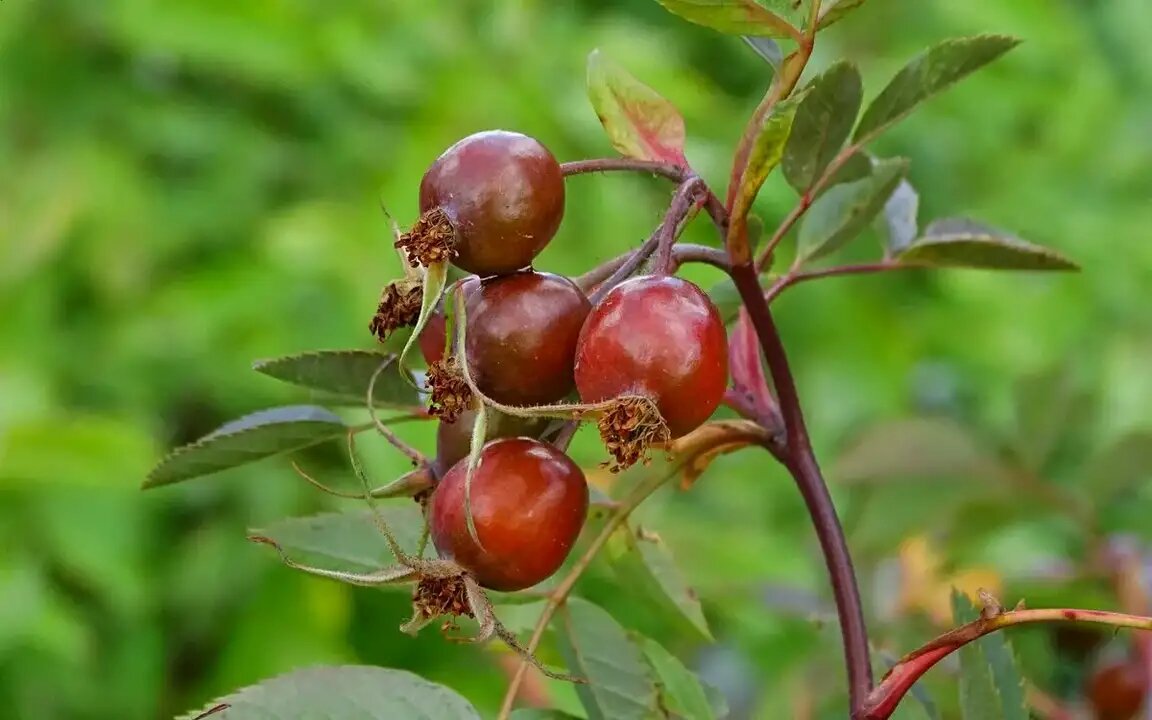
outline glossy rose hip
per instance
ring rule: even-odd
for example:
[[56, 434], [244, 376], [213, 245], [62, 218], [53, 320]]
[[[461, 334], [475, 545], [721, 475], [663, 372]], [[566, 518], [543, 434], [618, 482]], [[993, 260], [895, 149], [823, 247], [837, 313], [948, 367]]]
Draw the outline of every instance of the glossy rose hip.
[[524, 437], [490, 441], [481, 451], [479, 463], [473, 475], [471, 499], [473, 520], [482, 548], [469, 535], [465, 512], [465, 484], [467, 460], [461, 460], [445, 475], [432, 495], [429, 510], [430, 535], [440, 556], [454, 561], [474, 575], [481, 585], [494, 590], [511, 591], [530, 587], [549, 577], [563, 564], [578, 536], [587, 515], [588, 491], [583, 472], [571, 459], [551, 445]]
[[512, 272], [527, 267], [556, 233], [564, 213], [565, 191], [560, 166], [550, 151], [537, 140], [519, 133], [496, 130], [473, 134], [454, 144], [435, 161], [423, 177], [420, 188], [420, 209], [424, 214], [438, 207], [445, 212], [455, 231], [453, 265], [482, 276]]
[[467, 316], [466, 354], [473, 378], [483, 393], [500, 403], [519, 406], [542, 405], [560, 400], [574, 388], [573, 369], [577, 339], [591, 307], [583, 292], [569, 279], [556, 275], [528, 271], [485, 280], [468, 301]]
[[654, 401], [674, 437], [682, 436], [704, 423], [721, 403], [727, 383], [727, 341], [724, 325], [713, 303], [696, 285], [676, 277], [645, 276], [631, 279], [612, 289], [588, 316], [578, 341], [575, 365], [575, 381], [582, 401], [590, 403], [627, 395], [645, 395]]

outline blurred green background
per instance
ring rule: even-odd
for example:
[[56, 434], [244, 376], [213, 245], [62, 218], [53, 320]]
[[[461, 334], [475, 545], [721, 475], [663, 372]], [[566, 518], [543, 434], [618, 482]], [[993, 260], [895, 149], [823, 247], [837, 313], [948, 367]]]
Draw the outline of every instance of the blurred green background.
[[[399, 271], [379, 199], [404, 223], [413, 221], [422, 170], [449, 144], [472, 131], [503, 126], [538, 136], [563, 160], [612, 155], [583, 91], [585, 56], [598, 46], [683, 109], [689, 130], [689, 159], [717, 188], [724, 185], [729, 151], [768, 80], [768, 67], [743, 43], [667, 16], [652, 0], [575, 1], [289, 0], [3, 0], [0, 4], [0, 707], [4, 716], [32, 720], [168, 717], [271, 674], [314, 662], [366, 662], [408, 668], [453, 686], [491, 713], [504, 690], [503, 674], [488, 651], [449, 645], [430, 629], [414, 640], [395, 631], [406, 610], [405, 594], [355, 590], [292, 573], [243, 539], [246, 527], [335, 506], [296, 478], [283, 458], [143, 494], [139, 482], [162, 453], [241, 413], [301, 397], [248, 369], [252, 360], [310, 349], [372, 346], [365, 327], [381, 285]], [[979, 32], [1017, 33], [1025, 45], [900, 125], [875, 146], [880, 155], [909, 155], [923, 220], [956, 213], [978, 217], [1075, 257], [1084, 272], [1055, 276], [962, 272], [835, 280], [790, 290], [776, 305], [817, 443], [827, 466], [876, 422], [925, 413], [951, 417], [998, 446], [1029, 442], [1013, 399], [1018, 381], [1066, 359], [1095, 411], [1039, 412], [1068, 432], [1040, 481], [1074, 485], [1088, 452], [1152, 423], [1152, 49], [1146, 0], [871, 1], [819, 42], [814, 69], [844, 55], [861, 63], [871, 95], [904, 61], [934, 40]], [[626, 624], [659, 637], [728, 692], [734, 718], [789, 716], [808, 676], [841, 677], [834, 630], [814, 628], [806, 617], [828, 594], [808, 522], [787, 475], [753, 451], [723, 459], [691, 493], [654, 500], [643, 518], [667, 540], [702, 596], [719, 644], [704, 648], [658, 624], [604, 573], [591, 575], [586, 589]], [[894, 586], [913, 571], [894, 560], [902, 538], [943, 527], [959, 505], [934, 493], [980, 486], [978, 477], [941, 482], [834, 484], [859, 560], [878, 642], [892, 636], [896, 653], [930, 634], [926, 619], [914, 636], [887, 633]], [[575, 274], [643, 239], [661, 216], [670, 189], [647, 177], [574, 177], [564, 225], [538, 267]], [[1039, 555], [1078, 564], [1085, 552], [1076, 528], [1032, 505], [978, 493], [979, 533], [936, 539], [944, 567], [990, 567], [1014, 598]], [[388, 479], [403, 470], [403, 459], [367, 438], [362, 446], [373, 478]], [[795, 202], [781, 179], [771, 180], [756, 209], [770, 224]], [[348, 475], [339, 448], [323, 447], [305, 458], [335, 481]], [[899, 433], [880, 456], [936, 452], [930, 444], [910, 448]], [[586, 431], [574, 451], [590, 465], [602, 457]], [[1098, 584], [1072, 595], [1108, 607], [1112, 597]], [[1139, 514], [1104, 529], [1151, 533]], [[701, 221], [687, 233], [694, 242], [713, 242]], [[432, 427], [404, 430], [427, 449]], [[876, 241], [863, 237], [852, 254], [867, 256]], [[1043, 384], [1035, 402], [1051, 399], [1053, 386]]]

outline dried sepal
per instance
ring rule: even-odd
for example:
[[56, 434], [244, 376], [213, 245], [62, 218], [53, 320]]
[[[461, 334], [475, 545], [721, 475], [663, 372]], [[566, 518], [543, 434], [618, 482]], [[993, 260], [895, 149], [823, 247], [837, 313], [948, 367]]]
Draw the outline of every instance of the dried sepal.
[[455, 355], [450, 355], [434, 363], [428, 368], [426, 381], [430, 396], [429, 413], [448, 423], [455, 422], [463, 412], [471, 407], [473, 393], [461, 371], [461, 367]]
[[405, 278], [388, 283], [383, 289], [374, 315], [369, 324], [369, 330], [378, 341], [383, 342], [399, 328], [416, 326], [422, 305], [423, 283], [419, 279]]
[[455, 242], [456, 233], [451, 221], [443, 209], [436, 207], [424, 213], [420, 217], [408, 232], [401, 235], [395, 242], [395, 246], [404, 252], [409, 263], [426, 267], [450, 261], [456, 255]]
[[663, 446], [671, 440], [670, 429], [652, 401], [644, 396], [625, 396], [617, 399], [600, 417], [597, 424], [604, 445], [612, 459], [605, 464], [613, 472], [619, 472], [639, 462], [646, 464], [650, 461], [649, 450], [654, 446]]

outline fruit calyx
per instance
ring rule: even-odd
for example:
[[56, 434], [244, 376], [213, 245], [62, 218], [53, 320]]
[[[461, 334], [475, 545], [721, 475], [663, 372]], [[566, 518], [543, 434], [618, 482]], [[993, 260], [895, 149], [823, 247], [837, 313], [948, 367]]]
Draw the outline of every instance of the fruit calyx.
[[448, 262], [458, 254], [455, 247], [456, 231], [448, 214], [439, 206], [431, 208], [422, 214], [408, 232], [401, 235], [395, 242], [395, 247], [403, 251], [409, 264], [427, 267], [434, 264]]
[[379, 342], [383, 342], [398, 328], [415, 326], [419, 317], [422, 303], [423, 285], [419, 279], [406, 278], [388, 283], [382, 290], [376, 311], [369, 324], [369, 330]]
[[473, 398], [473, 394], [461, 371], [460, 366], [455, 355], [450, 355], [431, 364], [428, 369], [426, 381], [430, 394], [429, 413], [445, 422], [451, 423], [456, 421], [462, 413], [470, 408]]

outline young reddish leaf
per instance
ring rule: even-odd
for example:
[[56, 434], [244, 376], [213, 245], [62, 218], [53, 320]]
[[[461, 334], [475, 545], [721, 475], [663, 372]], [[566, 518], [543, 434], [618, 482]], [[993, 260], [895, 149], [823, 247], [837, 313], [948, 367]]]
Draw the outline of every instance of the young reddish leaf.
[[900, 158], [875, 161], [871, 175], [863, 179], [833, 187], [815, 202], [799, 228], [798, 257], [801, 261], [810, 261], [835, 252], [859, 235], [881, 210], [907, 172], [908, 160]]
[[150, 488], [173, 483], [239, 466], [275, 455], [304, 448], [344, 435], [349, 429], [340, 418], [325, 408], [304, 405], [274, 408], [257, 412], [225, 424], [208, 435], [190, 444], [178, 448], [160, 461], [149, 474], [143, 487]]
[[800, 39], [801, 35], [799, 30], [782, 16], [767, 9], [753, 0], [656, 0], [671, 12], [691, 22], [728, 34]]
[[[473, 706], [455, 691], [406, 671], [376, 667], [347, 665], [309, 667], [271, 678], [232, 693], [209, 704], [205, 710], [224, 705], [227, 709], [218, 714], [221, 720], [297, 720], [303, 718], [357, 718], [361, 720], [393, 720], [397, 718], [425, 717], [440, 720], [479, 720], [480, 716]], [[181, 716], [178, 720], [192, 720], [203, 715], [202, 711], [194, 711]]]
[[860, 108], [863, 96], [862, 79], [856, 66], [847, 60], [832, 65], [808, 84], [809, 91], [797, 110], [782, 162], [785, 178], [800, 194], [808, 191], [836, 156], [850, 134]]
[[589, 56], [587, 64], [587, 83], [590, 100], [614, 147], [624, 155], [633, 158], [668, 163], [681, 167], [688, 167], [684, 154], [685, 130], [683, 118], [671, 103], [650, 87], [642, 83], [616, 63], [596, 49]]
[[760, 357], [760, 346], [754, 327], [746, 310], [741, 306], [738, 317], [729, 337], [729, 372], [734, 390], [752, 399], [757, 410], [766, 414], [775, 406]]
[[912, 112], [918, 104], [942, 91], [961, 79], [1001, 56], [1020, 42], [1016, 38], [998, 35], [984, 35], [972, 37], [948, 40], [929, 49], [914, 59], [896, 74], [890, 82], [872, 102], [864, 113], [854, 135], [854, 143], [861, 144], [868, 142]]
[[1062, 271], [1078, 270], [1079, 266], [1055, 250], [1025, 241], [1003, 231], [960, 218], [935, 221], [926, 228], [924, 234], [896, 256], [901, 262], [940, 267], [961, 267], [985, 269]]

